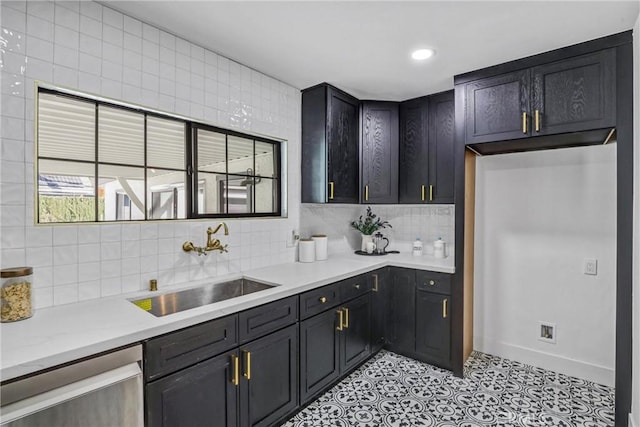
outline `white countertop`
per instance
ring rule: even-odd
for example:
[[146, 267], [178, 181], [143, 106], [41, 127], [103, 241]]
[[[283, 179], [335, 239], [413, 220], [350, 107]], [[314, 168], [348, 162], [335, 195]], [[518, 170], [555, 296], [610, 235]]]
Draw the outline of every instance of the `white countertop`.
[[[310, 263], [288, 263], [252, 270], [239, 274], [186, 284], [182, 287], [160, 288], [158, 293], [139, 292], [36, 310], [32, 318], [20, 322], [0, 324], [0, 380], [5, 381], [115, 348], [131, 344], [159, 335], [209, 320], [221, 317], [389, 265], [448, 273], [455, 273], [453, 257], [437, 259], [430, 256], [414, 257], [409, 254], [391, 254], [381, 257], [368, 257], [347, 253], [333, 255], [326, 261]], [[220, 282], [242, 276], [277, 286], [270, 289], [161, 317], [157, 317], [137, 307], [128, 300], [208, 283]]]

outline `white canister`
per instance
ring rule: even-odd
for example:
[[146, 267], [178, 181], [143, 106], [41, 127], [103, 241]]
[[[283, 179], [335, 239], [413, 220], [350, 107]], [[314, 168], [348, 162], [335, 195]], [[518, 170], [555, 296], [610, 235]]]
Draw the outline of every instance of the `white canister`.
[[315, 244], [314, 240], [310, 239], [301, 239], [298, 244], [299, 254], [299, 262], [308, 263], [315, 261]]
[[328, 239], [326, 235], [320, 234], [316, 234], [311, 237], [315, 244], [315, 260], [320, 261], [327, 260], [328, 256]]
[[437, 258], [445, 258], [446, 256], [446, 242], [443, 241], [442, 238], [438, 238], [433, 244], [434, 248], [434, 257]]

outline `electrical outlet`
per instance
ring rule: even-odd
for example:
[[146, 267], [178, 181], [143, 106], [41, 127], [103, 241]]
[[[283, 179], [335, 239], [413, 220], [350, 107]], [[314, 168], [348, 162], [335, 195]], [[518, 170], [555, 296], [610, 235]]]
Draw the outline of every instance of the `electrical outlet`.
[[589, 275], [597, 275], [597, 259], [588, 258], [584, 258], [584, 274]]
[[538, 340], [549, 343], [556, 344], [556, 324], [548, 322], [539, 321], [539, 333]]
[[292, 229], [287, 239], [287, 247], [294, 247], [300, 238], [300, 237], [296, 230]]

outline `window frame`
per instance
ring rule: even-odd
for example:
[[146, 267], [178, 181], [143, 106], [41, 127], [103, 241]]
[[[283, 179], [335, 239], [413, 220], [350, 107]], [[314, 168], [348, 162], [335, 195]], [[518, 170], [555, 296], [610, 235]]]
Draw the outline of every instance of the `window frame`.
[[[36, 111], [35, 126], [36, 130], [35, 169], [35, 219], [37, 225], [68, 224], [115, 223], [127, 223], [139, 221], [166, 221], [213, 218], [257, 218], [266, 217], [275, 218], [282, 217], [284, 192], [282, 170], [284, 140], [257, 135], [219, 127], [186, 117], [157, 111], [126, 103], [47, 86], [37, 85], [36, 90]], [[268, 177], [276, 183], [272, 191], [273, 203], [273, 212], [222, 213], [198, 213], [198, 198], [199, 193], [197, 151], [197, 129], [225, 134], [225, 179], [227, 183], [229, 176], [245, 176], [255, 178], [255, 164], [256, 142], [270, 143], [274, 148], [274, 177]], [[39, 156], [39, 101], [41, 92], [93, 104], [95, 112], [94, 141], [94, 160], [70, 160], [59, 157]], [[94, 170], [94, 219], [89, 221], [40, 222], [40, 192], [39, 188], [40, 160], [67, 161], [92, 165]], [[101, 106], [143, 114], [144, 130], [144, 165], [139, 165], [99, 161], [99, 111]], [[144, 171], [144, 218], [132, 220], [99, 220], [99, 169], [100, 165], [138, 168]], [[182, 123], [184, 127], [184, 169], [177, 169], [148, 165], [148, 131], [148, 116]], [[185, 218], [151, 218], [148, 181], [148, 169], [157, 169], [184, 173], [185, 203]], [[229, 174], [228, 140], [229, 136], [253, 140], [253, 167], [254, 175]], [[253, 209], [255, 209], [255, 190], [253, 192]]]

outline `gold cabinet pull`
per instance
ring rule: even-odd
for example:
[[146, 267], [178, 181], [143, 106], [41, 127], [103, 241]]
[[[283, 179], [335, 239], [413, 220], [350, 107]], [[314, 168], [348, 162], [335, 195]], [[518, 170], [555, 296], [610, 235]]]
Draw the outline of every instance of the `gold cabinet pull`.
[[323, 296], [324, 297], [320, 297], [319, 300], [320, 303], [323, 304], [327, 302], [327, 298]]
[[251, 378], [251, 354], [249, 351], [243, 350], [243, 352], [245, 359], [245, 371], [242, 375], [248, 380], [252, 379]]
[[369, 192], [368, 185], [365, 185], [365, 201], [368, 201], [369, 196]]
[[339, 317], [338, 325], [336, 329], [339, 331], [342, 331], [343, 329], [343, 324], [344, 320], [343, 311], [341, 310], [337, 310], [337, 313]]
[[378, 292], [379, 288], [378, 287], [378, 274], [373, 274], [374, 281], [374, 285], [372, 291], [374, 292]]
[[349, 328], [349, 309], [345, 307], [343, 309], [345, 313], [345, 319], [344, 328]]
[[540, 131], [540, 114], [539, 110], [536, 109], [535, 112], [535, 131], [538, 132]]
[[429, 185], [429, 201], [432, 201], [433, 199], [433, 185]]
[[425, 185], [421, 185], [421, 200], [424, 201], [425, 201]]
[[448, 316], [448, 299], [445, 298], [442, 303], [442, 316], [443, 318], [447, 318]]
[[360, 289], [360, 284], [357, 284], [357, 283], [353, 285], [354, 288], [358, 290]]
[[329, 198], [330, 200], [334, 199], [334, 182], [330, 181], [329, 184]]
[[527, 132], [527, 114], [528, 113], [524, 112], [522, 114], [522, 128], [523, 134], [526, 134]]
[[239, 384], [239, 357], [234, 354], [235, 355], [231, 355], [231, 359], [233, 366], [233, 376], [231, 381], [233, 385], [238, 386]]

